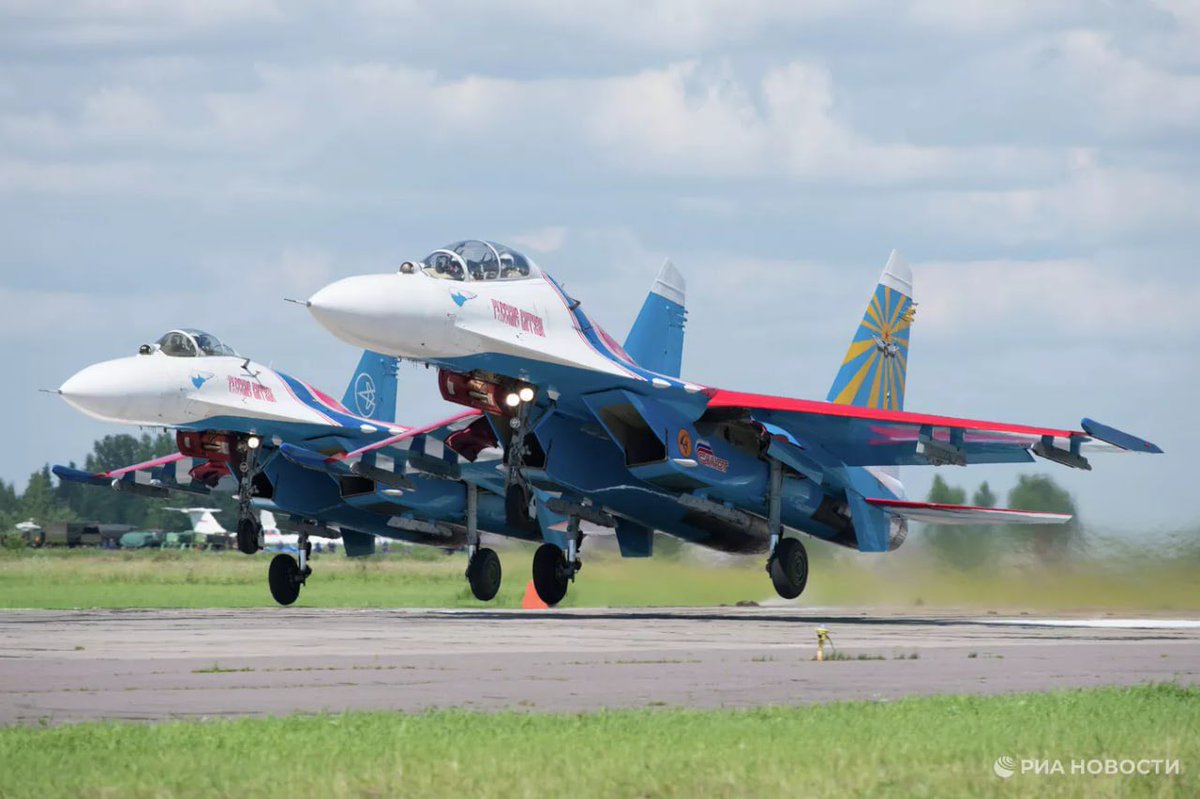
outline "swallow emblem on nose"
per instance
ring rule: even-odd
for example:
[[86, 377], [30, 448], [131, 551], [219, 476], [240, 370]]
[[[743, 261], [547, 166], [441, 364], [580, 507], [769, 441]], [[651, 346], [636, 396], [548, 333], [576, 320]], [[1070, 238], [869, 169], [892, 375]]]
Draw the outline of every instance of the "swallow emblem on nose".
[[460, 290], [453, 290], [449, 293], [452, 299], [458, 307], [463, 307], [467, 301], [477, 298], [476, 294], [468, 291]]
[[190, 379], [193, 386], [197, 389], [201, 388], [206, 382], [214, 376], [213, 373], [207, 372], [199, 372], [192, 375]]

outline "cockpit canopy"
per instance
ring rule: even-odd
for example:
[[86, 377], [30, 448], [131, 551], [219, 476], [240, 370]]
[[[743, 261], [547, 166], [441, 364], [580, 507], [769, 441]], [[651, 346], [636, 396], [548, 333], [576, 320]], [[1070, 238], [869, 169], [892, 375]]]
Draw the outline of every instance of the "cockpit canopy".
[[421, 266], [425, 273], [434, 277], [451, 280], [511, 280], [539, 276], [540, 272], [534, 262], [523, 254], [504, 245], [493, 242], [477, 240], [463, 240], [435, 250], [423, 259]]
[[224, 344], [215, 335], [196, 329], [176, 329], [166, 333], [156, 343], [156, 348], [164, 354], [173, 357], [237, 356], [236, 352], [230, 347]]

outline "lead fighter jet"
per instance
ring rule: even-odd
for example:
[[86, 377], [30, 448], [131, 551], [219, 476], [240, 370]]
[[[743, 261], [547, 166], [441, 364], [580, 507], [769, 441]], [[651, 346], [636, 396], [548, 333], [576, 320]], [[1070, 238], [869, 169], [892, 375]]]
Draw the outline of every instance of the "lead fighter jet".
[[[447, 245], [390, 273], [344, 278], [316, 292], [307, 303], [314, 318], [334, 335], [360, 347], [436, 365], [442, 397], [484, 412], [506, 454], [505, 502], [510, 525], [529, 518], [536, 489], [556, 492], [549, 506], [569, 516], [566, 532], [549, 534], [534, 556], [533, 579], [539, 594], [550, 605], [562, 599], [579, 568], [580, 520], [613, 526], [624, 555], [649, 555], [654, 528], [724, 551], [765, 553], [773, 586], [785, 599], [800, 596], [808, 580], [808, 559], [799, 532], [865, 552], [888, 552], [903, 543], [909, 521], [958, 524], [1063, 523], [1069, 516], [908, 501], [894, 468], [903, 465], [1022, 463], [1041, 457], [1069, 467], [1091, 469], [1087, 454], [1095, 450], [1162, 452], [1146, 441], [1085, 417], [1077, 430], [965, 419], [904, 411], [907, 358], [915, 310], [911, 272], [895, 252], [888, 260], [825, 401], [768, 396], [709, 387], [679, 378], [679, 350], [658, 345], [650, 330], [635, 328], [623, 348], [585, 313], [581, 303], [522, 253], [494, 242], [469, 240]], [[671, 270], [665, 270], [643, 313], [683, 320]]]

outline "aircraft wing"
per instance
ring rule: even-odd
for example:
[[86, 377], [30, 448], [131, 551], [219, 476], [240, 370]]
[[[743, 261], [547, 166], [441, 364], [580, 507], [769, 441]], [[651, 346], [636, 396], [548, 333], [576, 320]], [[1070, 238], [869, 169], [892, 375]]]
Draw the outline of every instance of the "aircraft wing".
[[[328, 455], [303, 446], [284, 443], [280, 448], [281, 456], [304, 468], [336, 475], [354, 474], [394, 488], [413, 488], [412, 484], [405, 476], [408, 467], [430, 474], [455, 479], [467, 479], [462, 470], [462, 460], [473, 461], [479, 451], [496, 443], [483, 413], [472, 410], [424, 426], [411, 428], [354, 450]], [[487, 436], [478, 435], [485, 427]]]
[[1071, 515], [1065, 514], [1008, 509], [953, 505], [937, 503], [909, 501], [892, 499], [867, 498], [866, 502], [885, 511], [890, 515], [914, 521], [930, 524], [975, 525], [1010, 524], [1062, 524], [1071, 520]]
[[775, 437], [799, 448], [816, 459], [833, 465], [878, 466], [1005, 463], [1034, 461], [1034, 454], [1074, 468], [1091, 469], [1083, 452], [1096, 450], [1162, 453], [1161, 449], [1152, 443], [1086, 418], [1081, 421], [1081, 431], [977, 420], [744, 393], [713, 389], [709, 393], [706, 415], [719, 418], [743, 418], [760, 424]]
[[108, 487], [145, 495], [166, 496], [171, 491], [180, 491], [195, 494], [209, 494], [211, 486], [228, 474], [228, 469], [221, 465], [177, 453], [109, 471], [95, 473], [59, 465], [55, 465], [51, 471], [61, 480]]
[[472, 422], [483, 417], [481, 411], [469, 410], [422, 427], [407, 429], [400, 433], [346, 453], [332, 456], [327, 460], [354, 461], [369, 453], [389, 449], [409, 450], [412, 440], [422, 437], [432, 437], [438, 440], [444, 440], [451, 435], [470, 426]]

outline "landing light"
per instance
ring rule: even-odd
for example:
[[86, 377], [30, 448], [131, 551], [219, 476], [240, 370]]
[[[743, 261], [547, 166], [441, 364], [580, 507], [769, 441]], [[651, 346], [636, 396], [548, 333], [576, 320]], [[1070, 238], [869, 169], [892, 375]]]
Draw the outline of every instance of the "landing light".
[[513, 408], [517, 407], [521, 401], [521, 397], [516, 393], [509, 393], [505, 398], [505, 402], [508, 407]]
[[533, 400], [535, 393], [531, 387], [526, 386], [520, 389], [519, 394], [519, 398], [521, 402], [529, 402]]
[[252, 450], [258, 448], [261, 443], [261, 439], [257, 436], [250, 436], [247, 440], [247, 444], [248, 448]]

